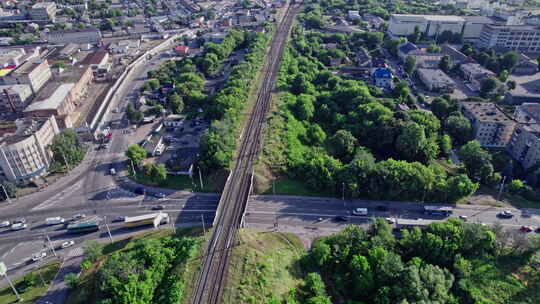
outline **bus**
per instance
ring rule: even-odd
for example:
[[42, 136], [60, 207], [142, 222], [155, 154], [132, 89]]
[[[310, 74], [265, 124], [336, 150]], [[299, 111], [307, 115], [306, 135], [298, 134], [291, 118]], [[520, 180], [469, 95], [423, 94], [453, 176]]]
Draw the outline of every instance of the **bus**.
[[68, 225], [67, 228], [67, 232], [70, 233], [85, 233], [94, 232], [99, 230], [99, 223], [96, 219], [92, 221], [88, 221], [77, 223], [73, 223]]
[[131, 217], [126, 217], [124, 222], [124, 226], [129, 228], [133, 227], [137, 227], [147, 225], [153, 225], [156, 227], [162, 224], [169, 224], [169, 215], [166, 213], [159, 212], [161, 213], [154, 213]]
[[448, 216], [453, 213], [453, 208], [448, 206], [429, 205], [425, 205], [427, 206], [424, 206], [424, 213], [429, 215], [433, 215]]

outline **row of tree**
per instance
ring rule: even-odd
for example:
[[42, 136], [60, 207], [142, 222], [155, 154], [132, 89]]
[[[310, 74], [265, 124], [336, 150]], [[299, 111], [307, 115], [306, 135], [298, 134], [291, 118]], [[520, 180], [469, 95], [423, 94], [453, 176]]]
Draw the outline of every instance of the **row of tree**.
[[254, 79], [256, 75], [263, 63], [267, 44], [269, 40], [270, 36], [265, 34], [253, 32], [244, 32], [246, 45], [250, 52], [245, 55], [245, 61], [233, 67], [230, 75], [224, 88], [217, 93], [211, 100], [206, 113], [208, 118], [213, 120], [208, 131], [201, 137], [201, 147], [200, 164], [207, 169], [214, 170], [228, 168], [232, 161], [238, 132], [242, 117], [242, 112], [245, 108], [245, 104], [250, 94]]

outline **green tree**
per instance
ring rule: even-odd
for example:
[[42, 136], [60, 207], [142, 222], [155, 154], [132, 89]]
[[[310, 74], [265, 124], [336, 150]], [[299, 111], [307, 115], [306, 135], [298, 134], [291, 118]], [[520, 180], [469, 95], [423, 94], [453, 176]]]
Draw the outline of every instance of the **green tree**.
[[440, 144], [441, 152], [446, 156], [448, 156], [450, 154], [452, 147], [452, 141], [450, 136], [446, 134], [444, 134], [444, 135], [440, 137]]
[[127, 150], [125, 153], [126, 157], [130, 159], [136, 165], [140, 164], [147, 156], [147, 154], [144, 148], [143, 148], [137, 144], [131, 144], [133, 145], [129, 145]]
[[336, 157], [345, 161], [346, 162], [351, 159], [355, 150], [357, 143], [357, 139], [353, 136], [351, 132], [346, 130], [338, 130], [333, 136], [329, 138], [328, 147], [331, 154]]
[[79, 280], [77, 274], [75, 273], [69, 273], [64, 276], [64, 281], [67, 286], [71, 289], [73, 289], [77, 288], [79, 284]]
[[72, 129], [65, 129], [63, 132], [55, 136], [52, 143], [50, 148], [53, 153], [53, 158], [55, 162], [62, 165], [69, 164], [70, 168], [72, 168], [84, 159], [86, 149], [83, 144], [79, 140], [76, 132]]
[[494, 79], [490, 77], [483, 79], [480, 84], [480, 96], [484, 97], [485, 98], [491, 95], [493, 92], [497, 87], [497, 81]]
[[11, 198], [12, 198], [16, 197], [17, 189], [16, 185], [14, 183], [7, 181], [2, 181], [0, 184], [2, 189], [0, 189], [0, 200], [4, 201], [7, 200], [6, 193]]
[[414, 28], [414, 30], [413, 34], [412, 34], [407, 37], [409, 41], [415, 44], [419, 42], [422, 36], [422, 33], [419, 26], [417, 24]]
[[62, 61], [57, 61], [53, 63], [52, 66], [54, 68], [61, 68], [61, 69], [65, 68], [65, 63]]
[[507, 70], [502, 70], [498, 75], [498, 79], [502, 82], [506, 82], [508, 78], [509, 74]]
[[521, 180], [517, 179], [513, 179], [508, 186], [508, 191], [513, 194], [517, 194], [518, 193], [523, 189], [525, 185], [524, 184]]
[[412, 75], [412, 74], [415, 69], [416, 65], [416, 58], [412, 56], [407, 56], [405, 62], [404, 69], [407, 74]]
[[441, 47], [434, 43], [430, 43], [426, 49], [427, 52], [430, 53], [440, 53], [441, 51]]
[[176, 93], [172, 93], [174, 94], [169, 95], [168, 100], [169, 107], [172, 111], [175, 114], [181, 114], [184, 108], [184, 104], [181, 97]]
[[167, 178], [167, 172], [166, 168], [164, 164], [154, 165], [154, 169], [151, 176], [154, 182], [155, 181], [157, 183], [161, 183], [165, 181]]
[[310, 121], [315, 112], [315, 105], [314, 107], [315, 98], [314, 96], [306, 94], [300, 94], [296, 99], [295, 109], [296, 117], [300, 120]]
[[[423, 160], [422, 157], [423, 149], [425, 149], [427, 145], [427, 141], [424, 128], [418, 124], [414, 122], [408, 122], [404, 127], [401, 134], [397, 137], [396, 144], [396, 149], [400, 154], [404, 158], [412, 161]], [[435, 155], [430, 155], [430, 159]]]
[[514, 68], [519, 62], [520, 57], [518, 53], [514, 51], [509, 51], [504, 54], [500, 61], [500, 69], [503, 70], [512, 71]]
[[126, 111], [126, 115], [128, 119], [131, 123], [141, 123], [144, 118], [144, 116], [141, 111], [136, 110], [133, 104], [129, 103], [127, 106]]
[[441, 59], [438, 66], [443, 72], [447, 73], [451, 70], [453, 66], [451, 57], [447, 55], [444, 55]]
[[483, 182], [487, 182], [488, 178], [493, 174], [493, 167], [491, 163], [491, 155], [485, 150], [481, 147], [479, 141], [473, 140], [461, 147], [458, 153], [460, 159], [464, 164], [466, 169], [469, 176], [474, 179]]
[[513, 90], [515, 89], [517, 84], [516, 83], [514, 80], [510, 80], [505, 84], [507, 84], [508, 90]]
[[446, 130], [451, 137], [459, 144], [464, 144], [472, 138], [472, 129], [471, 122], [467, 118], [460, 114], [461, 115], [453, 115], [449, 117], [446, 121]]
[[82, 246], [84, 255], [84, 259], [85, 261], [89, 261], [93, 263], [97, 261], [102, 255], [102, 253], [103, 245], [96, 241], [84, 241]]
[[472, 194], [476, 191], [478, 187], [478, 183], [473, 183], [466, 175], [462, 174], [452, 177], [448, 181], [448, 202], [456, 202], [460, 199], [468, 196]]

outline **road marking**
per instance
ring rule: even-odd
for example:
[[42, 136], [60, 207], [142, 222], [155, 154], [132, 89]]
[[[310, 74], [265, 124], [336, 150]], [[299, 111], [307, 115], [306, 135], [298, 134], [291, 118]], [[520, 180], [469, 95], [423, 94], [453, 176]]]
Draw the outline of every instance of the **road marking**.
[[65, 196], [69, 196], [75, 192], [75, 191], [80, 189], [83, 184], [84, 180], [85, 179], [81, 179], [81, 180], [59, 193], [46, 200], [37, 206], [31, 209], [31, 211], [40, 210], [52, 207], [53, 206], [58, 202], [62, 200], [60, 199]]
[[3, 254], [2, 259], [4, 259], [7, 255], [12, 253], [16, 248], [22, 244], [23, 243], [18, 243], [18, 244], [14, 246], [11, 250]]

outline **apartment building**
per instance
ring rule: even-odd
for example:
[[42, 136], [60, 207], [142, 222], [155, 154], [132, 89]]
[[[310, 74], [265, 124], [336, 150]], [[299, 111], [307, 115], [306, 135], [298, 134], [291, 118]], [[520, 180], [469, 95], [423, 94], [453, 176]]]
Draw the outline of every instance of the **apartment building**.
[[420, 68], [416, 70], [420, 79], [426, 86], [430, 91], [435, 91], [448, 93], [452, 93], [456, 87], [456, 83], [440, 69], [426, 69]]
[[56, 12], [57, 10], [56, 3], [52, 2], [39, 2], [35, 4], [34, 4], [29, 11], [29, 15], [30, 19], [38, 21], [50, 21], [54, 22], [55, 20]]
[[399, 14], [392, 14], [389, 21], [388, 33], [394, 37], [405, 37], [414, 33], [415, 28], [418, 27], [422, 33], [429, 37], [433, 37], [438, 35], [445, 31], [450, 31], [450, 32], [462, 35], [463, 39], [467, 41], [474, 41], [479, 39], [483, 26], [487, 24], [492, 24], [493, 22], [490, 18], [478, 16], [456, 16], [434, 15], [421, 15]]
[[52, 154], [50, 147], [55, 135], [59, 134], [59, 130], [54, 115], [46, 118], [33, 118], [17, 120], [13, 129], [13, 133], [4, 134], [0, 139], [0, 179], [3, 179], [19, 183], [25, 183], [45, 174], [52, 160]]
[[481, 146], [489, 148], [505, 148], [509, 142], [517, 122], [505, 114], [494, 103], [488, 102], [461, 102], [460, 106], [465, 117], [467, 117], [471, 122], [473, 129], [474, 138], [480, 142]]
[[30, 86], [25, 84], [18, 84], [14, 85], [4, 85], [0, 86], [0, 112], [5, 113], [11, 112], [16, 113], [22, 112], [31, 100], [33, 94]]
[[62, 45], [70, 43], [83, 44], [91, 44], [96, 45], [100, 44], [102, 40], [102, 36], [101, 31], [97, 28], [87, 28], [83, 29], [76, 29], [62, 30], [50, 31], [48, 34], [48, 42], [51, 44], [58, 44]]
[[526, 169], [537, 164], [540, 160], [540, 104], [536, 103], [525, 103], [516, 107], [514, 115], [519, 124], [516, 127], [513, 133], [507, 148], [508, 153]]
[[37, 59], [33, 59], [25, 62], [21, 65], [2, 78], [2, 82], [5, 84], [26, 84], [30, 85], [33, 93], [36, 94], [45, 84], [52, 77], [52, 73], [49, 65], [47, 60]]
[[492, 77], [496, 74], [486, 69], [479, 64], [475, 63], [466, 63], [460, 65], [460, 70], [463, 72], [464, 78], [471, 82], [479, 90], [482, 80], [486, 78]]
[[527, 25], [491, 25], [486, 25], [482, 31], [478, 44], [482, 47], [488, 47], [512, 50], [524, 52], [540, 52], [540, 27]]

